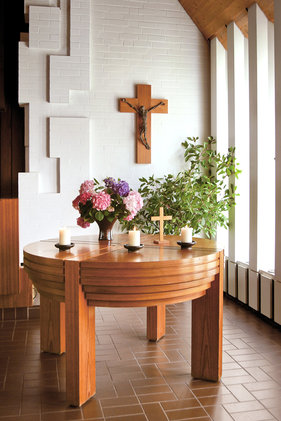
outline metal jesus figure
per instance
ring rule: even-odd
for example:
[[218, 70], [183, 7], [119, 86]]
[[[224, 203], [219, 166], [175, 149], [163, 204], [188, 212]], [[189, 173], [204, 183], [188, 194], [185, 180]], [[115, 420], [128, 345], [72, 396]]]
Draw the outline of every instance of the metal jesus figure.
[[136, 107], [131, 104], [124, 98], [120, 101], [124, 102], [138, 113], [141, 118], [142, 124], [141, 123], [140, 135], [140, 139], [141, 143], [145, 146], [145, 148], [149, 150], [150, 146], [147, 141], [147, 114], [154, 109], [155, 109], [161, 105], [165, 105], [165, 103], [161, 101], [162, 102], [160, 102], [154, 106], [147, 109], [143, 106]]

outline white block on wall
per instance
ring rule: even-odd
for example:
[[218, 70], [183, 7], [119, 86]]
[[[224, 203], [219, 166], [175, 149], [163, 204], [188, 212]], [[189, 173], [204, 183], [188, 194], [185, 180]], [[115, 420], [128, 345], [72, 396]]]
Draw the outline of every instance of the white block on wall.
[[237, 288], [238, 292], [237, 292], [239, 300], [244, 303], [247, 304], [248, 300], [248, 266], [239, 262], [237, 263], [238, 269], [238, 275]]
[[24, 0], [24, 10], [25, 18], [26, 22], [28, 22], [29, 16], [29, 9], [31, 5], [42, 6], [58, 7], [58, 0]]
[[89, 124], [88, 118], [73, 118], [51, 117], [49, 126], [50, 130], [50, 157], [56, 158], [60, 158], [60, 182], [59, 191], [65, 194], [70, 190], [69, 182], [70, 178], [75, 182], [73, 187], [77, 190], [77, 195], [80, 184], [89, 176], [90, 158]]
[[69, 103], [69, 90], [90, 90], [90, 0], [71, 0], [70, 5], [70, 56], [50, 56], [50, 69], [49, 92], [49, 101], [53, 103]]
[[60, 32], [61, 10], [56, 7], [29, 6], [29, 48], [33, 49], [50, 50], [58, 50], [60, 47]]
[[261, 306], [260, 310], [262, 314], [269, 318], [272, 318], [273, 312], [273, 289], [272, 291], [273, 282], [271, 277], [266, 275], [266, 274], [261, 273], [260, 276], [260, 306]]
[[250, 307], [258, 311], [259, 309], [259, 297], [260, 293], [259, 284], [259, 275], [260, 274], [255, 271], [251, 270], [249, 270], [249, 303], [248, 303]]
[[236, 298], [237, 296], [237, 265], [236, 263], [229, 260], [228, 263], [228, 294]]

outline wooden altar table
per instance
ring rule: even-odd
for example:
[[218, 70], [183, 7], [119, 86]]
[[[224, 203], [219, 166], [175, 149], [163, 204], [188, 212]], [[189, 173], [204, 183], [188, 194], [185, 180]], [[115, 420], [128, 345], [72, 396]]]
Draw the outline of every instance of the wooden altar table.
[[143, 235], [141, 240], [145, 247], [137, 252], [129, 252], [123, 247], [129, 237], [125, 234], [115, 235], [113, 242], [97, 241], [96, 236], [78, 237], [74, 239], [75, 246], [67, 251], [59, 251], [54, 245], [56, 241], [43, 241], [27, 245], [24, 249], [24, 267], [40, 294], [40, 321], [41, 351], [61, 354], [66, 351], [66, 394], [69, 405], [80, 406], [95, 394], [96, 389], [95, 370], [95, 307], [147, 307], [147, 339], [156, 341], [165, 335], [165, 305], [192, 300], [192, 348], [191, 373], [194, 378], [216, 381], [220, 380], [222, 368], [222, 317], [223, 295], [223, 273], [224, 261], [223, 250], [219, 249], [213, 240], [196, 239], [197, 244], [191, 249], [182, 249], [176, 244], [180, 237], [172, 236], [165, 237], [170, 243], [161, 246], [153, 244], [154, 235]]

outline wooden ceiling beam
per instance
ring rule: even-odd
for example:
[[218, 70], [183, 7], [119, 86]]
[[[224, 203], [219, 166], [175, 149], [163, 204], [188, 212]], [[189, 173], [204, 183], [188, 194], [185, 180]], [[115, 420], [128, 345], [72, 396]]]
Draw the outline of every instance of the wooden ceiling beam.
[[210, 39], [217, 37], [226, 49], [227, 47], [227, 27], [231, 22], [235, 22], [245, 36], [248, 37], [248, 25], [247, 10], [253, 3], [257, 3], [268, 19], [272, 22], [274, 21], [274, 0], [178, 0], [206, 39]]

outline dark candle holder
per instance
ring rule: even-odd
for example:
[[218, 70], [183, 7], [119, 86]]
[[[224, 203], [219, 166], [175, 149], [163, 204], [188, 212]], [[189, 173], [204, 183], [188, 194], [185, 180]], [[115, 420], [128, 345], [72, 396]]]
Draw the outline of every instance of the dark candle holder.
[[55, 245], [56, 249], [57, 248], [61, 251], [65, 251], [71, 248], [76, 244], [72, 243], [68, 245], [64, 245], [57, 243]]
[[182, 249], [189, 248], [190, 248], [197, 243], [195, 241], [189, 242], [186, 243], [186, 242], [177, 241], [177, 244], [181, 246]]
[[124, 246], [129, 252], [133, 252], [139, 250], [144, 247], [144, 244], [140, 244], [139, 246], [133, 246], [126, 244]]

